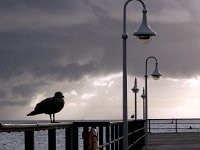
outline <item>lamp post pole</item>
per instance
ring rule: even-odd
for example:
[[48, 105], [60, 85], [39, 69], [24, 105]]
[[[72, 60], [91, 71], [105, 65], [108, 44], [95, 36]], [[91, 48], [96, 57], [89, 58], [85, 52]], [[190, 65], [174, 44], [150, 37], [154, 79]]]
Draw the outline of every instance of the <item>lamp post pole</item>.
[[145, 90], [143, 86], [143, 92], [141, 96], [141, 97], [143, 100], [143, 119], [145, 119], [145, 107], [146, 109], [145, 104], [145, 99], [146, 95], [145, 94]]
[[135, 78], [134, 85], [135, 86], [131, 89], [135, 95], [135, 120], [137, 120], [137, 94], [139, 91], [139, 89], [137, 87], [137, 78]]
[[[122, 35], [123, 43], [123, 150], [128, 150], [128, 115], [127, 106], [127, 49], [127, 45], [126, 41], [128, 37], [128, 35], [126, 32], [126, 8], [129, 2], [134, 1], [132, 0], [127, 0], [124, 5], [123, 10], [123, 31]], [[132, 34], [135, 36], [144, 43], [150, 41], [152, 36], [156, 36], [156, 32], [151, 29], [147, 23], [147, 19], [146, 14], [147, 12], [146, 7], [143, 1], [141, 0], [135, 0], [141, 3], [143, 7], [143, 18], [142, 23], [138, 30]]]
[[145, 74], [145, 118], [146, 122], [145, 127], [146, 132], [145, 133], [145, 142], [147, 147], [148, 145], [148, 136], [147, 138], [148, 134], [147, 136], [148, 130], [148, 95], [147, 80], [148, 76], [147, 72], [148, 62], [149, 59], [154, 59], [156, 61], [155, 65], [155, 69], [153, 73], [150, 75], [156, 80], [158, 80], [162, 75], [158, 70], [158, 62], [156, 57], [152, 56], [151, 56], [146, 59]]

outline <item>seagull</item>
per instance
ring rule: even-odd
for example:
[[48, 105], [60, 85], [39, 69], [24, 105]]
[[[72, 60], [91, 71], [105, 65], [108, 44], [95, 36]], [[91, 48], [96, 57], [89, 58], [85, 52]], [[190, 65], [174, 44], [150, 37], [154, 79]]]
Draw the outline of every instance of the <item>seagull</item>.
[[[60, 92], [56, 92], [54, 96], [54, 97], [47, 98], [43, 100], [39, 103], [36, 106], [33, 111], [28, 114], [27, 115], [27, 116], [31, 116], [41, 114], [47, 114], [51, 117], [50, 118], [51, 123], [55, 123], [55, 113], [57, 113], [62, 110], [63, 106], [64, 108], [64, 103], [65, 103], [63, 98], [64, 98], [63, 94]], [[52, 118], [52, 114], [53, 116], [53, 121]]]

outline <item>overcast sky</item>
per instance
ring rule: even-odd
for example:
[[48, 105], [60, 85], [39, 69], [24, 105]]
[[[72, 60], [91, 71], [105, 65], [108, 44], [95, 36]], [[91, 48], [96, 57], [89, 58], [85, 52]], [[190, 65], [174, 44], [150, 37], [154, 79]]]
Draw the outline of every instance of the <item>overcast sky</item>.
[[[122, 16], [124, 0], [42, 0], [38, 1], [26, 0], [0, 0], [0, 119], [49, 119], [47, 115], [42, 115], [31, 117], [26, 116], [34, 107], [36, 103], [40, 102], [44, 98], [53, 96], [56, 91], [62, 91], [65, 96], [65, 100], [66, 104], [63, 110], [57, 115], [57, 119], [122, 119], [122, 41], [121, 37], [122, 31]], [[154, 56], [158, 59], [159, 65], [159, 70], [162, 72], [163, 76], [159, 81], [155, 81], [149, 77], [148, 81], [149, 93], [149, 118], [158, 118], [195, 117], [200, 117], [200, 48], [200, 17], [199, 0], [144, 0], [148, 10], [148, 20], [149, 24], [158, 34], [149, 44], [143, 45], [138, 42], [131, 34], [140, 26], [142, 15], [142, 8], [138, 2], [134, 1], [129, 4], [127, 8], [127, 33], [130, 35], [127, 41], [128, 65], [128, 109], [129, 117], [134, 113], [134, 95], [130, 89], [133, 87], [134, 77], [138, 77], [138, 87], [141, 89], [138, 97], [138, 114], [140, 119], [142, 116], [142, 100], [140, 97], [144, 83], [145, 59], [150, 56]], [[148, 74], [152, 73], [155, 61], [150, 59], [148, 67]]]

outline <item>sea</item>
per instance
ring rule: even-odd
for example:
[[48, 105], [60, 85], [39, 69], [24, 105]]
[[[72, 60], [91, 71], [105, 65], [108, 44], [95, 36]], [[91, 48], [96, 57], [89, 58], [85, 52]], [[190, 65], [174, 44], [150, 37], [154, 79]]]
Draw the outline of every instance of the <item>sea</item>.
[[150, 130], [151, 133], [172, 133], [176, 132], [180, 133], [189, 132], [200, 132], [200, 119], [198, 118], [189, 118], [175, 119], [171, 118], [173, 119], [150, 119], [150, 129], [148, 125], [148, 131]]

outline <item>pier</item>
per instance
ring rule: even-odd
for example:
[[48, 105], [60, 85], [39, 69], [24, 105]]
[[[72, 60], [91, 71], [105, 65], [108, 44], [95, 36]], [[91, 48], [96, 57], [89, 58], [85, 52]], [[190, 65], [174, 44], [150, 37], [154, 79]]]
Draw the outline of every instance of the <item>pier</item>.
[[145, 149], [152, 150], [196, 150], [194, 149], [199, 150], [200, 148], [200, 134], [198, 133], [152, 133], [148, 134], [148, 136], [149, 141], [148, 142], [148, 148], [145, 147], [141, 150], [147, 150]]
[[191, 150], [200, 149], [200, 119], [175, 119], [171, 118], [173, 119], [149, 119], [148, 122], [148, 143], [147, 148], [145, 145], [142, 150]]

